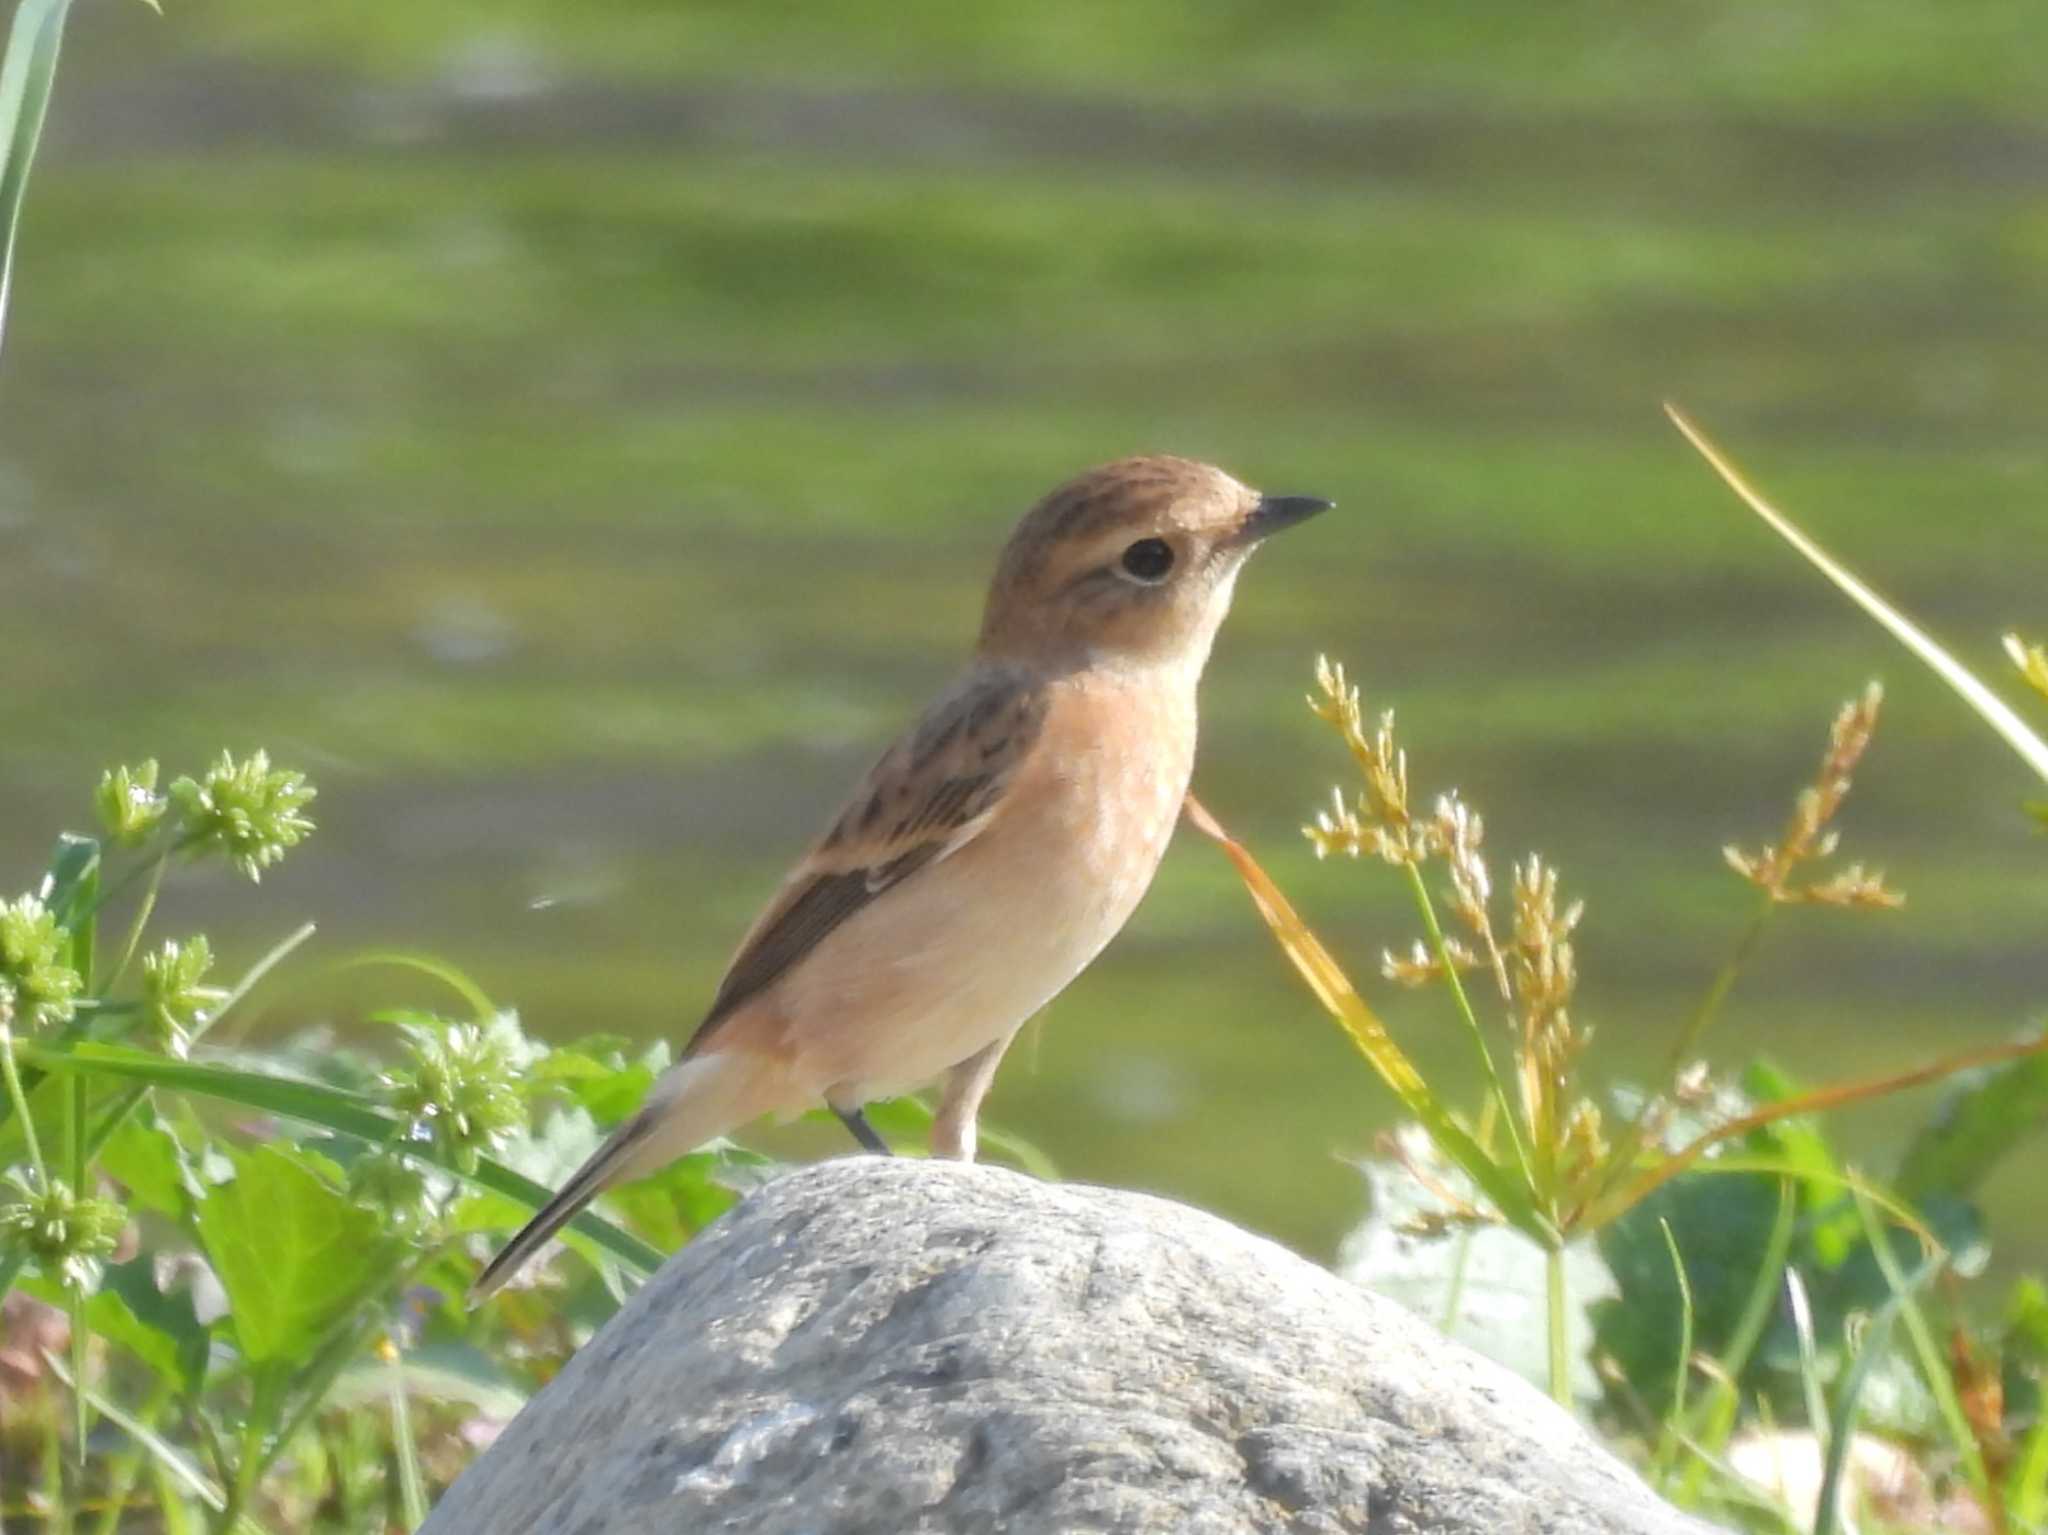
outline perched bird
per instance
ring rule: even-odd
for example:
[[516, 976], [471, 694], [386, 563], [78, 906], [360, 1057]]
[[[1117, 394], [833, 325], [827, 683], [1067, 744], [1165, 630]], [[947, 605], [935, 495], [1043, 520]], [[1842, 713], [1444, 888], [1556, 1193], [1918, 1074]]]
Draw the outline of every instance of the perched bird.
[[488, 1296], [604, 1187], [646, 1173], [757, 1117], [826, 1102], [867, 1149], [888, 1151], [861, 1113], [864, 1103], [945, 1078], [931, 1144], [933, 1155], [972, 1160], [978, 1108], [1016, 1031], [1090, 963], [1125, 923], [1153, 879], [1189, 786], [1196, 739], [1196, 687], [1245, 559], [1268, 536], [1330, 507], [1320, 498], [1259, 495], [1217, 468], [1175, 456], [1139, 456], [1094, 468], [1055, 490], [1023, 517], [1000, 556], [971, 665], [879, 760], [743, 940], [698, 1030], [638, 1113], [609, 1138], [481, 1273], [472, 1296]]

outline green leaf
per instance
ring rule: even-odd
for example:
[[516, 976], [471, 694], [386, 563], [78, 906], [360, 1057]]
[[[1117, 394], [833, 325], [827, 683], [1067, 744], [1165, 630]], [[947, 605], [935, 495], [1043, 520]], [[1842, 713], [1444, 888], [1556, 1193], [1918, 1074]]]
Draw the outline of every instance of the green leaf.
[[716, 1151], [701, 1151], [681, 1158], [651, 1176], [614, 1188], [607, 1197], [612, 1208], [624, 1215], [633, 1228], [659, 1246], [672, 1249], [680, 1246], [736, 1204], [739, 1196], [721, 1179], [727, 1160]]
[[[1808, 1223], [1808, 1240], [1815, 1258], [1825, 1267], [1837, 1267], [1861, 1239], [1861, 1227], [1852, 1202], [1843, 1190], [1840, 1165], [1816, 1119], [1798, 1115], [1757, 1127], [1745, 1139], [1751, 1151], [1780, 1158], [1796, 1181]], [[1771, 1104], [1795, 1098], [1806, 1088], [1766, 1058], [1757, 1058], [1744, 1068], [1741, 1087], [1753, 1104]]]
[[0, 204], [0, 308], [0, 334], [4, 334], [5, 309], [11, 295], [13, 256], [26, 187], [43, 124], [71, 0], [21, 0], [15, 14], [0, 78]]
[[101, 847], [96, 839], [62, 832], [45, 875], [44, 900], [58, 923], [76, 932], [96, 902], [99, 882]]
[[1774, 1177], [1731, 1174], [1684, 1177], [1665, 1185], [1601, 1230], [1598, 1246], [1618, 1285], [1618, 1298], [1600, 1303], [1594, 1310], [1597, 1349], [1615, 1361], [1637, 1393], [1649, 1402], [1669, 1401], [1673, 1393], [1673, 1348], [1685, 1325], [1687, 1307], [1671, 1262], [1666, 1226], [1682, 1252], [1691, 1289], [1695, 1350], [1722, 1356], [1742, 1334], [1760, 1269], [1773, 1269], [1769, 1282], [1775, 1289], [1774, 1236], [1779, 1230], [1780, 1182]]
[[[196, 1389], [205, 1372], [210, 1333], [198, 1320], [189, 1295], [181, 1291], [167, 1296], [155, 1288], [153, 1259], [146, 1255], [103, 1269], [100, 1288], [84, 1303], [83, 1314], [88, 1330], [131, 1351], [166, 1383], [185, 1393]], [[20, 1290], [54, 1307], [67, 1307], [71, 1297], [52, 1277], [34, 1274], [19, 1281]]]
[[2048, 1414], [2036, 1419], [2032, 1430], [2023, 1442], [2010, 1478], [2012, 1513], [2019, 1529], [2036, 1528], [2048, 1510]]
[[2048, 1286], [2040, 1277], [2026, 1276], [2015, 1283], [2005, 1308], [2008, 1346], [2023, 1350], [2038, 1365], [2048, 1365]]
[[153, 1259], [146, 1253], [130, 1262], [106, 1268], [100, 1289], [87, 1304], [84, 1314], [93, 1331], [132, 1350], [184, 1396], [197, 1391], [205, 1375], [211, 1331], [198, 1320], [189, 1292], [181, 1289], [167, 1294], [156, 1287]]
[[658, 1074], [647, 1064], [610, 1063], [576, 1048], [555, 1048], [536, 1064], [528, 1074], [533, 1081], [557, 1086], [599, 1124], [610, 1125], [621, 1122], [641, 1105]]
[[207, 1255], [229, 1298], [234, 1328], [245, 1358], [259, 1365], [302, 1358], [376, 1285], [389, 1268], [389, 1245], [374, 1214], [356, 1205], [281, 1146], [271, 1145], [232, 1153], [236, 1178], [211, 1190], [198, 1209], [198, 1226]]
[[[1815, 1121], [1801, 1116], [1774, 1121], [1751, 1132], [1747, 1138], [1750, 1149], [1759, 1152], [1775, 1152], [1784, 1159], [1795, 1176], [1820, 1179], [1823, 1188], [1839, 1174], [1839, 1164]], [[1742, 1071], [1741, 1090], [1753, 1104], [1780, 1102], [1795, 1097], [1805, 1090], [1803, 1085], [1766, 1058], [1752, 1060]]]
[[1935, 1193], [1968, 1196], [1994, 1165], [2023, 1140], [2048, 1128], [2048, 1055], [2034, 1055], [1991, 1068], [1960, 1074], [1930, 1118], [1913, 1137], [1902, 1159], [1894, 1185], [1901, 1196], [1916, 1203]]
[[206, 1193], [191, 1170], [182, 1148], [160, 1118], [153, 1114], [137, 1114], [120, 1122], [100, 1147], [98, 1166], [127, 1190], [133, 1203], [175, 1219]]
[[[63, 1144], [64, 1122], [72, 1106], [68, 1085], [42, 1073], [32, 1076], [24, 1070], [28, 1111], [37, 1142], [47, 1153]], [[18, 1116], [10, 1115], [0, 1126], [0, 1167], [28, 1162], [27, 1140]], [[32, 1047], [17, 1037], [14, 1046], [17, 1057], [25, 1063], [29, 1060]]]

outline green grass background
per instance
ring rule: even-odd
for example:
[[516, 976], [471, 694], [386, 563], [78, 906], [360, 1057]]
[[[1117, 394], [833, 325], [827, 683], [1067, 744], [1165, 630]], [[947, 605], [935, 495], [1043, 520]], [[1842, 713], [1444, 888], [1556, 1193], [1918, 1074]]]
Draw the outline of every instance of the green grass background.
[[[232, 959], [310, 914], [327, 956], [396, 943], [453, 957], [546, 1033], [686, 1034], [750, 914], [866, 762], [959, 662], [994, 552], [1016, 512], [1071, 469], [1141, 447], [1209, 456], [1265, 487], [1335, 496], [1342, 509], [1261, 557], [1210, 671], [1198, 787], [1364, 978], [1414, 927], [1391, 875], [1314, 864], [1296, 831], [1346, 764], [1299, 702], [1320, 649], [1400, 712], [1418, 788], [1461, 787], [1486, 813], [1497, 866], [1536, 846], [1590, 902], [1579, 952], [1598, 1075], [1648, 1070], [1748, 909], [1717, 848], [1774, 834], [1837, 702], [1880, 674], [1892, 702], [1847, 822], [1849, 852], [1883, 866], [1913, 899], [1898, 917], [1788, 912], [1708, 1052], [1728, 1066], [1763, 1048], [1814, 1080], [2003, 1038], [2041, 1008], [2044, 849], [2018, 813], [2024, 772], [1978, 724], [1741, 512], [1661, 421], [1658, 401], [1679, 398], [1820, 536], [1988, 672], [2003, 626], [2048, 629], [2041, 530], [2048, 479], [2048, 61], [2032, 4], [1185, 4], [743, 4], [194, 0], [166, 16], [100, 0], [79, 8], [25, 229], [0, 384], [0, 866], [21, 886], [105, 762], [264, 745], [321, 782], [320, 836], [258, 892], [173, 884], [166, 911], [210, 924]], [[1363, 1200], [1346, 1162], [1388, 1119], [1388, 1099], [1285, 971], [1219, 857], [1183, 838], [1131, 930], [1026, 1040], [991, 1106], [1076, 1176], [1161, 1188], [1326, 1254]], [[307, 965], [271, 999], [265, 1028], [350, 1018], [391, 984]], [[1466, 1052], [1436, 1000], [1388, 996], [1386, 1010], [1426, 1065], [1462, 1073]], [[1849, 1143], [1879, 1169], [1926, 1100], [1845, 1119]], [[2048, 1254], [2016, 1173], [1993, 1190], [2009, 1257]]]

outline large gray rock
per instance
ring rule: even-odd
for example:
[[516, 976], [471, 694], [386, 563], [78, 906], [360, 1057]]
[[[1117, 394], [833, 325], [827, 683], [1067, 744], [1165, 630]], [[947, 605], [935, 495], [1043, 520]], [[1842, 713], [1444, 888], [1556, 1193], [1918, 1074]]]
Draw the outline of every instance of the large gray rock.
[[1400, 1308], [1210, 1216], [1163, 1200], [948, 1163], [857, 1158], [806, 1168], [774, 1182], [688, 1245], [593, 1339], [452, 1488], [425, 1526], [425, 1535], [691, 1535], [718, 1530], [770, 1535], [1093, 1532], [1585, 1532], [1697, 1535], [1708, 1528], [1669, 1509], [1543, 1395]]

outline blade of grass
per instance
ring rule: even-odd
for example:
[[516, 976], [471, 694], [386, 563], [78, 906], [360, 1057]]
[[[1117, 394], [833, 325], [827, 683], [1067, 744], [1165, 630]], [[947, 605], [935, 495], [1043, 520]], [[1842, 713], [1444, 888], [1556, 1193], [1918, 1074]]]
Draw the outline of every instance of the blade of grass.
[[1470, 1226], [1460, 1228], [1454, 1238], [1454, 1252], [1441, 1310], [1437, 1319], [1438, 1329], [1449, 1334], [1457, 1323], [1463, 1298], [1472, 1245], [1476, 1234]]
[[1914, 1297], [1931, 1273], [1946, 1264], [1950, 1255], [1937, 1248], [1931, 1250], [1911, 1280], [1902, 1275], [1885, 1233], [1864, 1193], [1852, 1190], [1867, 1241], [1892, 1294], [1888, 1305], [1896, 1305], [1921, 1371], [1972, 1486], [1988, 1506], [1993, 1494], [1980, 1446], [1955, 1391], [1953, 1379], [1932, 1330]]
[[1720, 1360], [1721, 1367], [1733, 1381], [1739, 1379], [1771, 1319], [1775, 1297], [1795, 1231], [1797, 1205], [1793, 1180], [1781, 1178], [1778, 1209], [1757, 1276]]
[[316, 925], [308, 921], [278, 942], [247, 970], [225, 998], [203, 1020], [194, 1030], [192, 1037], [194, 1042], [240, 1004], [267, 975], [315, 934]]
[[[168, 1058], [124, 1046], [87, 1042], [23, 1047], [21, 1053], [45, 1071], [96, 1074], [179, 1091], [262, 1110], [380, 1145], [404, 1134], [405, 1124], [366, 1097], [316, 1083]], [[552, 1196], [544, 1186], [491, 1159], [482, 1158], [474, 1172], [466, 1171], [431, 1141], [403, 1141], [406, 1154], [436, 1166], [474, 1186], [508, 1197], [536, 1210]], [[640, 1278], [650, 1276], [666, 1256], [614, 1224], [585, 1211], [571, 1225], [618, 1259]]]
[[1570, 1411], [1572, 1404], [1570, 1368], [1568, 1289], [1565, 1268], [1565, 1252], [1561, 1243], [1554, 1243], [1545, 1250], [1546, 1328], [1548, 1382], [1551, 1396], [1561, 1406]]
[[417, 1531], [426, 1519], [428, 1510], [423, 1477], [412, 1433], [407, 1385], [402, 1356], [394, 1345], [389, 1347], [388, 1372], [388, 1393], [394, 1449], [399, 1473], [398, 1477], [405, 1528], [408, 1532]]
[[75, 1528], [59, 1428], [60, 1419], [56, 1413], [43, 1414], [40, 1452], [43, 1504], [41, 1510], [45, 1531], [69, 1531]]
[[1294, 967], [1411, 1115], [1422, 1124], [1440, 1150], [1465, 1172], [1494, 1205], [1499, 1215], [1547, 1249], [1557, 1244], [1558, 1234], [1550, 1221], [1536, 1208], [1529, 1190], [1489, 1155], [1444, 1106], [1341, 969], [1252, 856], [1190, 795], [1184, 804], [1191, 824], [1219, 845], [1232, 862], [1258, 910]]
[[[117, 1535], [122, 1518], [129, 1510], [142, 1477], [153, 1466], [153, 1452], [138, 1440], [137, 1445], [125, 1454], [107, 1457], [108, 1470], [100, 1518], [93, 1528], [93, 1535]], [[152, 1431], [155, 1420], [170, 1403], [175, 1391], [169, 1385], [160, 1385], [136, 1419], [144, 1428]], [[103, 1416], [109, 1416], [110, 1409], [103, 1409]]]
[[[264, 1466], [298, 1440], [330, 1402], [334, 1385], [348, 1369], [370, 1349], [371, 1340], [383, 1327], [383, 1321], [374, 1311], [363, 1314], [337, 1330], [313, 1354], [308, 1365], [298, 1371], [292, 1385], [299, 1398], [297, 1406], [282, 1421]], [[402, 1294], [433, 1257], [432, 1251], [420, 1254], [389, 1290]]]
[[40, 138], [71, 0], [22, 0], [15, 13], [4, 61], [0, 66], [0, 145], [4, 145], [5, 163], [0, 165], [0, 337], [4, 337], [5, 318], [12, 285], [14, 248], [28, 179]]
[[2044, 779], [2048, 781], [2048, 745], [2004, 701], [1901, 612], [1833, 558], [1757, 492], [1734, 466], [1675, 405], [1665, 404], [1666, 415], [1736, 495], [1773, 529], [1946, 683]]
[[[1758, 948], [1777, 905], [1767, 894], [1701, 999], [1678, 1032], [1668, 1052], [1664, 1078], [1674, 1082], [1686, 1066], [1697, 1041], [1717, 1019], [1732, 989]], [[1608, 1156], [1596, 1192], [1604, 1196], [1624, 1177], [1640, 1152], [1648, 1130], [1649, 1116], [1659, 1099], [1657, 1094], [1645, 1092]]]
[[2017, 1462], [2010, 1473], [2009, 1490], [2011, 1513], [2025, 1527], [2037, 1526], [2048, 1519], [2048, 1413], [2036, 1421], [2026, 1438]]
[[1670, 1258], [1680, 1298], [1681, 1326], [1670, 1409], [1653, 1458], [1653, 1467], [1660, 1473], [1676, 1455], [1688, 1413], [1687, 1392], [1692, 1363], [1695, 1329], [1695, 1307], [1689, 1276], [1669, 1220], [1659, 1217], [1659, 1224]]
[[460, 997], [471, 1010], [476, 1023], [488, 1023], [499, 1010], [478, 984], [458, 967], [429, 955], [399, 950], [374, 950], [351, 956], [339, 962], [335, 968], [339, 971], [369, 968], [396, 968], [410, 971], [440, 982]]
[[1818, 1355], [1810, 1302], [1805, 1286], [1796, 1269], [1789, 1267], [1784, 1271], [1784, 1290], [1799, 1350], [1801, 1383], [1811, 1431], [1821, 1438], [1827, 1437], [1830, 1418], [1824, 1388], [1819, 1375]]
[[157, 1499], [153, 1512], [162, 1523], [163, 1535], [201, 1535], [198, 1515], [191, 1503], [182, 1494], [181, 1485], [164, 1467], [152, 1460], [149, 1464]]
[[[1701, 1477], [1693, 1486], [1707, 1488], [1706, 1476], [1712, 1475], [1711, 1496], [1721, 1504], [1757, 1516], [1755, 1521], [1744, 1520], [1736, 1527], [1780, 1532], [1784, 1535], [1804, 1535], [1790, 1517], [1782, 1496], [1751, 1480], [1708, 1446], [1688, 1439], [1684, 1447], [1692, 1452]], [[1776, 1432], [1766, 1400], [1758, 1403], [1759, 1432], [1770, 1435]], [[1706, 1512], [1697, 1501], [1680, 1503], [1690, 1511]], [[1709, 1528], [1727, 1528], [1725, 1520]], [[1714, 1509], [1718, 1517], [1724, 1510]]]
[[[146, 1452], [164, 1473], [215, 1513], [222, 1513], [227, 1505], [224, 1492], [185, 1455], [147, 1425], [88, 1386], [79, 1391], [102, 1417], [115, 1424]], [[74, 1381], [55, 1355], [46, 1350], [44, 1356], [54, 1375], [70, 1388]], [[265, 1527], [246, 1514], [238, 1521], [238, 1528], [248, 1535], [267, 1535]]]
[[[1404, 869], [1433, 953], [1442, 968], [1443, 979], [1476, 1050], [1492, 1101], [1498, 1105], [1500, 1121], [1508, 1137], [1523, 1183], [1537, 1185], [1535, 1165], [1523, 1140], [1514, 1100], [1510, 1098], [1486, 1041], [1485, 1033], [1462, 983], [1419, 866], [1410, 862]], [[1546, 1177], [1542, 1186], [1549, 1188], [1550, 1180]], [[1546, 1162], [1545, 1175], [1551, 1171]]]
[[[1826, 1436], [1827, 1452], [1813, 1535], [1833, 1535], [1839, 1523], [1840, 1490], [1848, 1455], [1854, 1441], [1860, 1398], [1872, 1374], [1887, 1352], [1892, 1328], [1910, 1302], [1911, 1293], [1926, 1283], [1941, 1267], [1943, 1259], [1938, 1255], [1928, 1258], [1909, 1280], [1895, 1282], [1891, 1297], [1873, 1315], [1863, 1333], [1859, 1349], [1843, 1379], [1834, 1404], [1832, 1431], [1820, 1430]], [[1887, 1280], [1894, 1281], [1897, 1272], [1895, 1267], [1886, 1267]], [[1880, 1241], [1875, 1250], [1884, 1251]]]
[[1710, 1480], [1719, 1473], [1720, 1453], [1729, 1442], [1738, 1418], [1740, 1403], [1737, 1385], [1710, 1359], [1696, 1361], [1696, 1366], [1707, 1379], [1707, 1388], [1688, 1408], [1688, 1422], [1679, 1426], [1674, 1435], [1677, 1446], [1690, 1457], [1653, 1484], [1671, 1501], [1689, 1509], [1700, 1509], [1713, 1490]]

